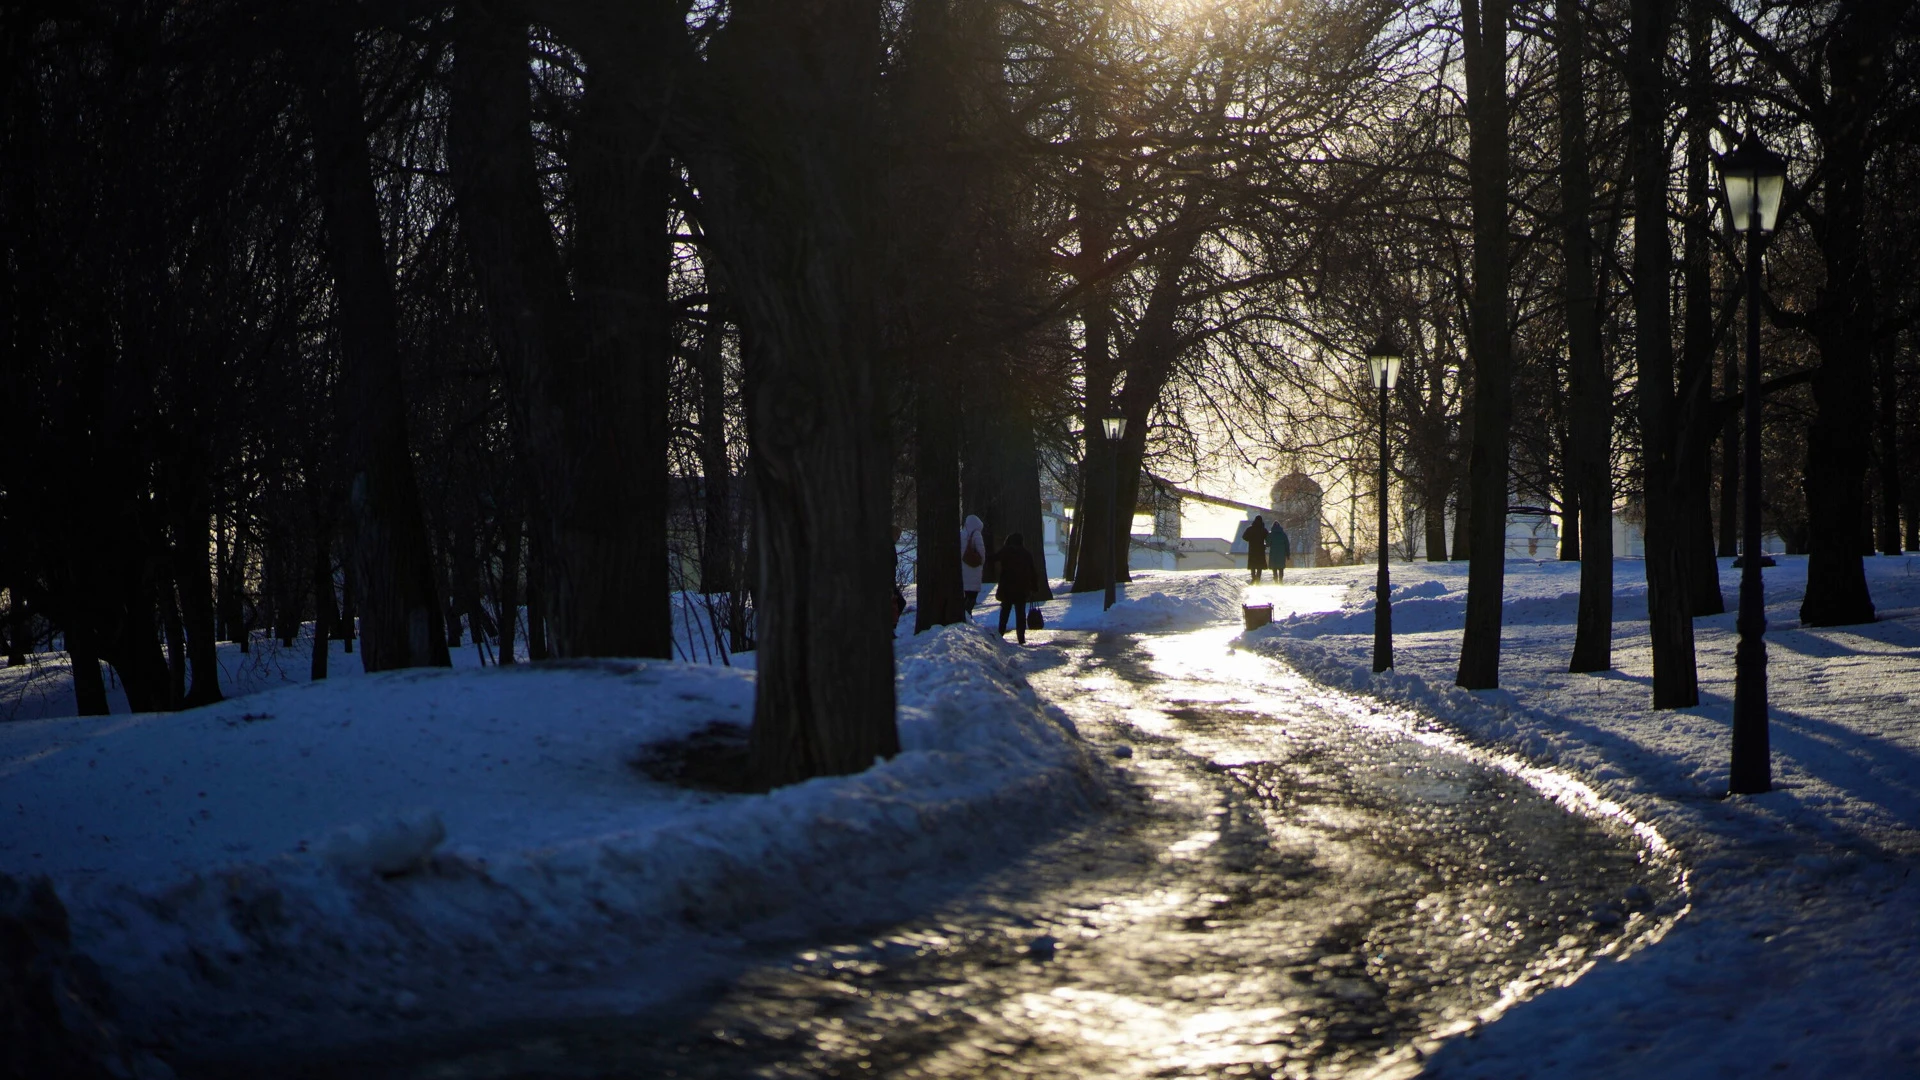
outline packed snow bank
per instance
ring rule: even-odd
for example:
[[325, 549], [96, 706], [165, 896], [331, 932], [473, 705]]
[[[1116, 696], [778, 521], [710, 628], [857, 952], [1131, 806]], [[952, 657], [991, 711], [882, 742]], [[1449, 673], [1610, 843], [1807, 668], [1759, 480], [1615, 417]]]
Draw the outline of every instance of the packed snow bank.
[[[245, 652], [238, 642], [226, 641], [216, 644], [219, 687], [224, 698], [237, 698], [310, 681], [314, 625], [303, 623], [291, 644], [284, 644], [265, 629], [252, 632]], [[26, 654], [25, 664], [0, 666], [0, 723], [74, 716], [76, 704], [69, 654], [57, 650]], [[717, 622], [725, 608], [725, 594], [705, 595], [680, 592], [670, 605], [675, 658], [698, 663], [728, 664]], [[478, 643], [469, 639], [449, 649], [450, 664], [457, 672], [493, 666], [500, 657], [494, 641]], [[357, 678], [364, 674], [359, 651], [348, 651], [345, 641], [329, 641], [328, 679]], [[110, 713], [124, 715], [131, 711], [114, 667], [100, 664]], [[524, 607], [520, 609], [514, 656], [517, 663], [529, 662]]]
[[[1055, 599], [1038, 605], [1048, 629], [1144, 632], [1194, 629], [1228, 620], [1239, 621], [1245, 580], [1239, 572], [1213, 571], [1135, 571], [1132, 582], [1117, 585], [1115, 607], [1104, 610], [1104, 591], [1071, 593], [1066, 581], [1053, 582]], [[992, 599], [993, 583], [988, 583], [973, 617], [977, 623], [990, 629], [998, 627], [999, 605]]]
[[[1616, 563], [1614, 671], [1584, 675], [1566, 673], [1577, 610], [1578, 563], [1508, 561], [1499, 690], [1470, 692], [1452, 686], [1464, 617], [1465, 563], [1394, 565], [1395, 670], [1371, 673], [1372, 570], [1356, 567], [1289, 573], [1289, 578], [1345, 590], [1340, 610], [1298, 617], [1241, 637], [1243, 645], [1282, 656], [1319, 680], [1371, 694], [1541, 763], [1568, 770], [1660, 831], [1692, 868], [1694, 910], [1661, 945], [1597, 968], [1573, 986], [1520, 1005], [1475, 1039], [1450, 1042], [1424, 1066], [1434, 1076], [1735, 1076], [1763, 1070], [1803, 1076], [1920, 1076], [1920, 761], [1920, 558], [1867, 558], [1868, 580], [1884, 620], [1860, 627], [1802, 628], [1795, 617], [1807, 578], [1805, 557], [1784, 557], [1766, 572], [1772, 748], [1776, 791], [1726, 799], [1736, 614], [1695, 619], [1701, 706], [1653, 711], [1643, 569], [1637, 560]], [[1738, 572], [1722, 559], [1722, 594], [1736, 600]]]
[[[457, 672], [416, 670], [292, 687], [188, 713], [0, 724], [0, 873], [51, 875], [72, 913], [75, 948], [98, 959], [118, 991], [132, 1032], [205, 1044], [294, 1037], [307, 1030], [340, 1039], [364, 1023], [525, 1010], [526, 974], [638, 965], [677, 938], [786, 935], [880, 917], [927, 889], [1019, 848], [1086, 805], [1092, 776], [1069, 720], [1041, 704], [996, 643], [974, 628], [948, 627], [897, 644], [901, 754], [857, 776], [818, 779], [759, 796], [695, 792], [651, 781], [628, 764], [642, 749], [716, 724], [745, 725], [752, 705], [751, 673], [666, 662], [591, 662]], [[677, 977], [669, 964], [657, 973], [664, 989]]]

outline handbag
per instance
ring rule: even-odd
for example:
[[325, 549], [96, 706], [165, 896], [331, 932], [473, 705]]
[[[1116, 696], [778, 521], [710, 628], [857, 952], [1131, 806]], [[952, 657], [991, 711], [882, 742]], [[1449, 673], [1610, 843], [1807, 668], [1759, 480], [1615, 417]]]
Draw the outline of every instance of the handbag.
[[1032, 630], [1039, 630], [1044, 629], [1044, 619], [1041, 611], [1037, 606], [1029, 609], [1027, 619], [1027, 629]]
[[977, 537], [970, 537], [963, 553], [963, 561], [966, 566], [976, 568], [981, 566], [983, 562], [983, 556], [979, 548]]

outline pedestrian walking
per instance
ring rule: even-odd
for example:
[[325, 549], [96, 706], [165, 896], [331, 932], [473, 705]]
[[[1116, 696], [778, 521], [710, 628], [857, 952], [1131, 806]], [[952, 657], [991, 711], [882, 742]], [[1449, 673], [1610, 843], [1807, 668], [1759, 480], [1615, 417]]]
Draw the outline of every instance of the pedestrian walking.
[[991, 556], [1000, 566], [996, 597], [1001, 603], [998, 632], [1002, 637], [1006, 633], [1010, 616], [1014, 617], [1018, 643], [1024, 645], [1028, 623], [1027, 606], [1041, 579], [1033, 554], [1024, 548], [1022, 535], [1018, 532], [1007, 535], [1005, 546]]
[[1268, 551], [1267, 544], [1269, 532], [1261, 516], [1256, 515], [1252, 522], [1242, 534], [1242, 539], [1248, 543], [1248, 567], [1252, 575], [1252, 582], [1256, 584], [1260, 582], [1262, 572], [1268, 567]]
[[987, 554], [983, 522], [975, 515], [969, 515], [965, 518], [961, 534], [961, 572], [965, 599], [968, 612], [973, 612], [983, 585], [983, 577]]
[[1281, 524], [1277, 520], [1271, 527], [1267, 542], [1269, 560], [1269, 567], [1276, 583], [1284, 581], [1284, 571], [1290, 560], [1290, 539]]

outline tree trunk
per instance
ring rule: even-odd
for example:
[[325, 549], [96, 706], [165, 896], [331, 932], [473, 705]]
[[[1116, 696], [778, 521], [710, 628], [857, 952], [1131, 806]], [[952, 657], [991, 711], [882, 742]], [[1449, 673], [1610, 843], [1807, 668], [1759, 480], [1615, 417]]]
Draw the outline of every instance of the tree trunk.
[[178, 709], [185, 700], [187, 692], [187, 665], [185, 631], [177, 602], [169, 583], [163, 580], [161, 584], [159, 604], [166, 651], [167, 673], [167, 709]]
[[106, 688], [97, 651], [85, 639], [69, 628], [63, 631], [75, 690], [77, 716], [108, 715], [110, 711]]
[[545, 537], [541, 531], [530, 528], [528, 534], [526, 582], [526, 599], [529, 659], [535, 661], [548, 659], [553, 655], [548, 645], [545, 591], [544, 587]]
[[1443, 483], [1437, 486], [1430, 481], [1424, 496], [1424, 520], [1426, 555], [1428, 562], [1446, 562], [1448, 557], [1445, 511], [1448, 491]]
[[1003, 469], [1001, 482], [1009, 509], [1009, 532], [1020, 532], [1029, 551], [1034, 553], [1039, 579], [1032, 599], [1036, 602], [1053, 600], [1053, 595], [1046, 565], [1045, 531], [1039, 473], [1039, 461], [1029, 403], [1024, 396], [1015, 395], [1009, 402], [999, 461]]
[[1470, 491], [1470, 563], [1465, 625], [1456, 683], [1465, 689], [1490, 689], [1498, 686], [1509, 474], [1512, 366], [1509, 315], [1507, 213], [1509, 103], [1506, 84], [1506, 49], [1510, 0], [1462, 0], [1473, 240], [1473, 282], [1469, 316], [1474, 369], [1472, 407], [1474, 422], [1468, 484]]
[[1082, 523], [1084, 519], [1085, 494], [1088, 486], [1087, 464], [1083, 459], [1075, 473], [1077, 485], [1074, 497], [1074, 515], [1069, 523], [1069, 532], [1065, 563], [1062, 576], [1071, 582], [1077, 578], [1083, 535]]
[[672, 642], [667, 553], [666, 373], [670, 342], [666, 297], [669, 249], [667, 160], [657, 143], [659, 103], [633, 72], [654, 67], [627, 37], [586, 43], [590, 72], [573, 142], [574, 249], [571, 270], [578, 298], [567, 295], [568, 271], [555, 244], [535, 171], [527, 88], [528, 52], [524, 21], [490, 17], [475, 3], [457, 7], [448, 148], [461, 214], [493, 334], [513, 393], [512, 417], [527, 451], [534, 492], [533, 519], [545, 534], [539, 569], [554, 653], [563, 656], [671, 656]]
[[208, 562], [207, 539], [208, 516], [204, 504], [186, 514], [179, 527], [179, 542], [173, 546], [173, 570], [181, 598], [191, 675], [191, 688], [184, 701], [186, 707], [197, 707], [224, 700], [220, 687], [213, 582]]
[[[571, 165], [577, 229], [572, 266], [585, 333], [585, 355], [566, 385], [565, 469], [572, 481], [551, 504], [560, 527], [549, 597], [561, 656], [673, 656], [668, 547], [668, 373], [674, 346], [668, 293], [674, 240], [669, 229], [671, 165], [658, 142], [661, 102], [635, 105], [663, 92], [633, 77], [633, 69], [651, 70], [653, 59], [634, 47], [627, 55], [590, 62]], [[525, 90], [524, 39], [519, 77]]]
[[409, 451], [397, 332], [396, 302], [376, 204], [352, 38], [336, 19], [324, 18], [312, 22], [306, 103], [314, 138], [314, 160], [324, 220], [324, 236], [333, 272], [341, 361], [341, 406], [348, 423], [344, 458], [348, 468], [349, 554], [355, 563], [365, 670], [370, 672], [413, 666], [448, 666], [447, 647], [439, 621], [427, 531]]
[[1878, 379], [1877, 423], [1878, 451], [1877, 457], [1882, 509], [1878, 531], [1878, 547], [1884, 555], [1896, 555], [1902, 553], [1901, 532], [1901, 473], [1898, 443], [1898, 423], [1897, 410], [1899, 381], [1894, 340], [1890, 337], [1876, 342], [1874, 349]]
[[310, 663], [310, 680], [319, 681], [327, 678], [331, 636], [331, 616], [334, 610], [332, 564], [328, 534], [323, 530], [315, 533], [313, 540], [312, 588], [315, 614]]
[[515, 654], [519, 614], [519, 579], [523, 547], [523, 524], [517, 514], [510, 513], [502, 516], [504, 540], [496, 597], [499, 629], [498, 663], [504, 667], [518, 662]]
[[[1449, 561], [1470, 560], [1472, 551], [1471, 518], [1473, 495], [1468, 468], [1464, 468], [1467, 458], [1460, 458], [1453, 463], [1454, 530]], [[1466, 391], [1469, 404], [1464, 410], [1460, 422], [1459, 444], [1463, 451], [1469, 454], [1474, 441], [1475, 430], [1471, 370], [1472, 360], [1469, 349], [1468, 370], [1463, 373], [1467, 381]]]
[[[930, 349], [922, 358], [915, 395], [916, 457], [915, 477], [917, 550], [916, 563], [917, 598], [915, 632], [922, 632], [936, 626], [966, 621], [967, 615], [962, 579], [960, 461], [959, 396], [951, 380], [952, 358]], [[993, 553], [991, 545], [981, 555]]]
[[1557, 68], [1562, 146], [1563, 248], [1566, 279], [1565, 313], [1569, 354], [1569, 396], [1570, 470], [1579, 505], [1580, 594], [1570, 672], [1610, 670], [1613, 579], [1612, 511], [1614, 500], [1611, 461], [1613, 386], [1604, 351], [1594, 267], [1595, 250], [1591, 232], [1592, 190], [1584, 83], [1587, 31], [1579, 0], [1558, 0], [1556, 14], [1560, 49]]
[[704, 484], [704, 506], [701, 541], [701, 591], [706, 594], [731, 594], [737, 586], [734, 575], [739, 539], [736, 531], [731, 459], [726, 440], [725, 324], [721, 316], [725, 308], [717, 289], [717, 267], [706, 268], [708, 284], [707, 318], [696, 359], [700, 398], [698, 437]]
[[353, 560], [348, 557], [342, 559], [342, 591], [343, 651], [350, 656], [354, 651], [354, 645], [357, 634], [358, 620], [355, 606], [356, 582]]
[[1886, 51], [1892, 38], [1890, 21], [1905, 5], [1880, 2], [1838, 5], [1827, 51], [1827, 71], [1831, 87], [1818, 134], [1822, 136], [1823, 218], [1818, 236], [1826, 274], [1810, 319], [1821, 362], [1810, 383], [1816, 411], [1808, 431], [1804, 486], [1808, 523], [1808, 578], [1799, 618], [1806, 627], [1874, 622], [1875, 610], [1864, 576], [1863, 556], [1871, 547], [1860, 535], [1865, 511], [1865, 470], [1872, 451], [1872, 425], [1861, 421], [1871, 415], [1873, 346], [1878, 315], [1877, 286], [1864, 242], [1869, 160], [1880, 143], [1873, 124], [1886, 89]]
[[1679, 450], [1675, 461], [1688, 614], [1695, 618], [1726, 612], [1725, 601], [1720, 589], [1712, 522], [1712, 446], [1717, 432], [1712, 423], [1712, 370], [1716, 347], [1710, 256], [1712, 220], [1716, 211], [1709, 137], [1718, 116], [1719, 103], [1713, 98], [1709, 13], [1696, 2], [1687, 11], [1688, 63], [1686, 125], [1686, 205], [1683, 228], [1683, 322], [1678, 394]]
[[137, 713], [169, 711], [177, 705], [170, 688], [170, 673], [155, 634], [158, 613], [153, 582], [145, 580], [129, 594], [114, 597], [111, 601], [100, 651], [101, 658], [113, 666], [131, 710]]
[[[1028, 402], [1008, 371], [997, 377], [1010, 391], [994, 401], [966, 408], [963, 429], [962, 507], [982, 517], [994, 548], [1004, 544], [1004, 537], [1021, 533], [1027, 551], [1044, 560], [1044, 523], [1039, 481], [1039, 466]], [[1053, 599], [1043, 566], [1034, 600]], [[986, 581], [998, 581], [999, 566], [989, 566]], [[999, 357], [998, 363], [1012, 363], [1008, 357]]]
[[893, 456], [889, 447], [888, 392], [873, 273], [877, 260], [875, 99], [880, 58], [880, 7], [876, 0], [829, 0], [802, 6], [779, 0], [739, 0], [709, 54], [729, 119], [689, 147], [709, 230], [749, 328], [745, 383], [752, 454], [757, 572], [758, 673], [749, 767], [755, 782], [771, 788], [816, 776], [857, 772], [900, 750], [894, 712], [891, 512]]
[[1629, 106], [1628, 136], [1634, 175], [1634, 273], [1637, 385], [1642, 435], [1645, 559], [1652, 647], [1654, 708], [1690, 707], [1698, 703], [1692, 622], [1688, 608], [1686, 543], [1688, 523], [1681, 498], [1680, 469], [1683, 417], [1676, 393], [1669, 301], [1672, 257], [1668, 225], [1669, 154], [1665, 137], [1668, 100], [1663, 70], [1670, 28], [1670, 0], [1632, 0], [1628, 74]]
[[10, 603], [8, 617], [7, 652], [9, 666], [23, 666], [27, 661], [27, 655], [36, 651], [31, 626], [31, 619], [19, 584], [20, 578], [16, 577], [10, 587]]

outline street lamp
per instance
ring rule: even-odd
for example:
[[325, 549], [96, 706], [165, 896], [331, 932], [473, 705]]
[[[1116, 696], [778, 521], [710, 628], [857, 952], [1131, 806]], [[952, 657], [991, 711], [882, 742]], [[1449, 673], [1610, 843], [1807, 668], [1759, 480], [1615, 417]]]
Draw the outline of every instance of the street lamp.
[[1380, 408], [1378, 498], [1379, 538], [1373, 664], [1375, 673], [1393, 668], [1393, 656], [1388, 559], [1388, 459], [1387, 426], [1389, 391], [1395, 386], [1403, 358], [1403, 349], [1389, 330], [1367, 351], [1370, 386], [1378, 389]]
[[1718, 162], [1732, 229], [1746, 234], [1747, 350], [1743, 405], [1743, 557], [1737, 623], [1736, 674], [1729, 792], [1737, 794], [1763, 793], [1771, 789], [1763, 585], [1761, 573], [1760, 451], [1761, 398], [1760, 387], [1760, 274], [1762, 239], [1775, 225], [1786, 181], [1786, 160], [1765, 147], [1756, 135], [1750, 135]]
[[1116, 518], [1119, 485], [1118, 464], [1119, 443], [1125, 431], [1126, 421], [1125, 416], [1109, 416], [1101, 420], [1109, 451], [1111, 482], [1111, 493], [1106, 532], [1107, 540], [1108, 572], [1106, 580], [1103, 609], [1110, 609], [1116, 601], [1116, 583], [1119, 569], [1116, 552], [1118, 545]]

